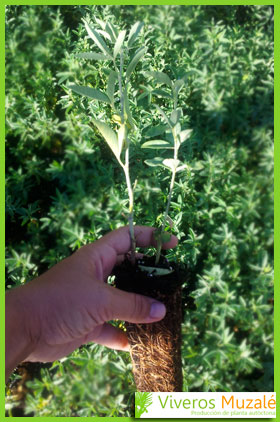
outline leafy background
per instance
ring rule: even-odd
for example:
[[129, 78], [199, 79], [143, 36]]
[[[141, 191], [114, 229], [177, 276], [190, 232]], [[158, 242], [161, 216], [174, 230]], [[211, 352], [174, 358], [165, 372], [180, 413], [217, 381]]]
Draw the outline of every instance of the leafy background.
[[[152, 95], [155, 86], [144, 77], [147, 70], [165, 71], [172, 79], [187, 77], [187, 87], [181, 91], [180, 104], [184, 112], [183, 128], [193, 128], [192, 137], [181, 147], [180, 158], [189, 167], [178, 175], [170, 214], [175, 223], [174, 230], [179, 239], [179, 246], [167, 256], [187, 265], [190, 280], [186, 292], [185, 318], [183, 326], [183, 357], [184, 391], [273, 391], [273, 23], [273, 6], [6, 6], [6, 288], [20, 285], [37, 276], [81, 246], [126, 223], [127, 195], [123, 176], [108, 147], [90, 124], [91, 115], [107, 112], [99, 103], [81, 98], [66, 88], [68, 82], [106, 89], [107, 64], [76, 59], [74, 53], [91, 50], [81, 18], [109, 20], [123, 30], [140, 20], [146, 24], [139, 43], [148, 47], [148, 53], [139, 65], [133, 79], [131, 108], [138, 127], [133, 143], [132, 179], [138, 178], [136, 193], [136, 220], [138, 224], [154, 225], [166, 199], [169, 180], [166, 170], [146, 166], [143, 160], [154, 157], [154, 151], [140, 149], [141, 142], [158, 137], [155, 128], [162, 123], [152, 105], [159, 104], [168, 112], [170, 106], [166, 98]], [[42, 367], [36, 376], [23, 383], [19, 374], [13, 374], [7, 388], [7, 416], [18, 414], [40, 416], [132, 416], [134, 388], [129, 355], [92, 344], [81, 348], [59, 362]]]

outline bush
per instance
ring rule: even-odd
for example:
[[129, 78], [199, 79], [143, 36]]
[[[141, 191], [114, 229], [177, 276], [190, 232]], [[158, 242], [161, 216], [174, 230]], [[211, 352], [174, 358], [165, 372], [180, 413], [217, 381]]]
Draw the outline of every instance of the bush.
[[[7, 288], [26, 283], [83, 245], [97, 239], [109, 231], [125, 224], [123, 208], [127, 203], [124, 179], [107, 146], [90, 124], [90, 109], [95, 114], [107, 112], [99, 104], [79, 98], [66, 87], [68, 82], [87, 84], [103, 89], [106, 83], [106, 65], [98, 62], [93, 64], [75, 58], [75, 53], [89, 50], [90, 42], [86, 39], [81, 17], [108, 19], [124, 29], [138, 20], [144, 21], [147, 57], [139, 66], [133, 81], [133, 110], [140, 124], [133, 143], [132, 179], [138, 178], [136, 190], [136, 222], [154, 226], [168, 192], [169, 177], [165, 170], [145, 166], [146, 153], [140, 148], [141, 142], [158, 136], [154, 129], [162, 123], [152, 106], [156, 103], [169, 110], [168, 99], [155, 97], [144, 73], [148, 70], [165, 71], [172, 78], [187, 77], [187, 86], [182, 92], [180, 103], [185, 117], [184, 125], [194, 130], [189, 141], [183, 144], [180, 157], [189, 167], [179, 174], [174, 192], [171, 213], [180, 245], [167, 256], [182, 261], [188, 267], [189, 281], [185, 289], [185, 318], [183, 326], [183, 366], [185, 391], [273, 391], [273, 8], [269, 6], [6, 6], [6, 220]], [[41, 370], [41, 376], [28, 382], [28, 393], [25, 398], [25, 414], [32, 413], [36, 416], [130, 416], [132, 412], [132, 397], [135, 390], [127, 354], [108, 350], [98, 345], [88, 345], [81, 348], [60, 362]], [[11, 416], [18, 403], [7, 387], [7, 412]]]

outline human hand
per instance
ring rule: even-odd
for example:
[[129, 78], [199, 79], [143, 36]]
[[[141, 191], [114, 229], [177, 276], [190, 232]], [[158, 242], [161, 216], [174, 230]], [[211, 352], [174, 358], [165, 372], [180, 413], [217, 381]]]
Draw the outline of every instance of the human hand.
[[[24, 323], [24, 334], [32, 347], [27, 348], [29, 354], [23, 358], [27, 361], [52, 361], [67, 355], [80, 346], [91, 341], [119, 350], [129, 350], [126, 333], [106, 322], [115, 319], [125, 320], [134, 323], [149, 323], [162, 319], [165, 314], [165, 306], [154, 299], [132, 293], [124, 292], [109, 285], [105, 282], [116, 264], [121, 261], [130, 248], [130, 240], [128, 227], [123, 227], [106, 235], [97, 241], [83, 247], [39, 277], [23, 286], [12, 290], [6, 296], [6, 308], [14, 309], [15, 305], [20, 311], [20, 316]], [[155, 241], [153, 237], [154, 228], [142, 226], [135, 226], [135, 234], [137, 246], [144, 247], [155, 246]], [[164, 245], [165, 249], [176, 246], [177, 242], [176, 236], [172, 236], [171, 240]]]

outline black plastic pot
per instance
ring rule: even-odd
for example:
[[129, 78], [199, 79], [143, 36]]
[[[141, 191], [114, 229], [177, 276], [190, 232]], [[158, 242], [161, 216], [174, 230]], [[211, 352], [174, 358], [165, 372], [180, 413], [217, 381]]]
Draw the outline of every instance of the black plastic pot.
[[181, 286], [186, 278], [186, 274], [173, 263], [169, 263], [166, 259], [162, 257], [157, 267], [165, 269], [171, 268], [172, 272], [165, 275], [155, 275], [156, 271], [143, 271], [143, 267], [154, 267], [155, 257], [144, 257], [136, 262], [134, 267], [129, 260], [125, 260], [122, 264], [114, 269], [116, 287], [123, 290], [137, 293], [154, 298], [165, 304], [167, 311], [164, 319], [158, 322], [146, 324], [134, 324], [127, 322], [125, 324], [130, 345], [131, 355], [133, 366], [133, 372], [136, 385], [138, 391], [163, 392], [182, 391], [181, 337], [182, 311], [182, 291]]

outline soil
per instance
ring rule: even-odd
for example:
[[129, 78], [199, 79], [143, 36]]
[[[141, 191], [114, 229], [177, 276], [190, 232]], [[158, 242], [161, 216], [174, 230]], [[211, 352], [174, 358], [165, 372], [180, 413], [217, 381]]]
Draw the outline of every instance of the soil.
[[186, 279], [186, 275], [184, 271], [173, 263], [169, 263], [166, 258], [162, 257], [157, 267], [166, 269], [171, 268], [172, 272], [166, 275], [155, 275], [155, 271], [146, 272], [140, 269], [139, 265], [147, 267], [154, 267], [155, 257], [145, 257], [137, 260], [135, 266], [127, 259], [119, 266], [114, 269], [116, 287], [123, 290], [137, 293], [152, 297], [164, 303], [167, 310], [166, 315], [163, 320], [154, 323], [146, 324], [134, 324], [127, 322], [125, 325], [130, 346], [134, 377], [136, 385], [138, 391], [163, 392], [182, 391], [181, 337], [182, 309], [182, 292], [181, 285]]

